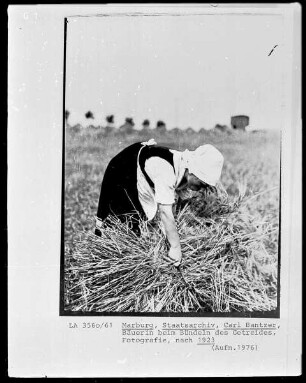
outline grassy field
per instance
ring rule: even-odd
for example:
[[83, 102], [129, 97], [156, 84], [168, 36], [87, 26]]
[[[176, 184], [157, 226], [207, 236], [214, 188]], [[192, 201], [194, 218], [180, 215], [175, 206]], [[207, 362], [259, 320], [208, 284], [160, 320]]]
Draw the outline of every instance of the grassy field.
[[[65, 171], [65, 306], [67, 310], [88, 311], [188, 312], [199, 311], [223, 312], [234, 311], [270, 311], [277, 307], [277, 281], [279, 202], [279, 171], [280, 139], [278, 132], [245, 133], [241, 132], [224, 133], [211, 131], [187, 135], [182, 132], [174, 135], [171, 131], [161, 135], [154, 131], [145, 134], [137, 131], [129, 135], [114, 133], [105, 135], [97, 129], [82, 129], [78, 131], [68, 126], [66, 130]], [[163, 261], [162, 255], [167, 251], [164, 236], [157, 226], [153, 231], [143, 223], [143, 235], [141, 239], [130, 233], [124, 225], [117, 225], [116, 230], [106, 229], [101, 239], [92, 234], [102, 178], [109, 160], [129, 144], [153, 138], [159, 143], [178, 150], [193, 149], [205, 143], [213, 144], [221, 151], [225, 159], [221, 180], [224, 190], [220, 189], [217, 197], [197, 195], [177, 218], [183, 253], [182, 272], [188, 285], [184, 284], [180, 276]]]

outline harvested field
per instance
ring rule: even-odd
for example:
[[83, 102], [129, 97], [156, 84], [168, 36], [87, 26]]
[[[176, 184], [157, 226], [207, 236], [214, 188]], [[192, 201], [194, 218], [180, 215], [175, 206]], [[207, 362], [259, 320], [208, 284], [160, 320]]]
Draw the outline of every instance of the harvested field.
[[[187, 136], [182, 132], [174, 135], [170, 131], [160, 136], [152, 130], [146, 137], [141, 131], [126, 135], [113, 133], [106, 135], [95, 129], [83, 129], [76, 131], [68, 126], [66, 131], [65, 202], [65, 231], [64, 296], [65, 310], [85, 312], [252, 312], [276, 310], [277, 305], [277, 281], [279, 214], [279, 133], [273, 132], [252, 134], [235, 132], [231, 134], [215, 132], [194, 133]], [[177, 223], [183, 251], [181, 274], [163, 258], [167, 251], [167, 243], [158, 221], [151, 225], [142, 222], [142, 236], [138, 237], [128, 230], [127, 226], [118, 222], [114, 228], [105, 227], [101, 239], [92, 234], [102, 178], [106, 165], [112, 157], [129, 144], [153, 138], [159, 143], [179, 150], [194, 149], [203, 143], [212, 143], [223, 153], [225, 159], [221, 182], [217, 195], [194, 193], [192, 199], [177, 215]]]

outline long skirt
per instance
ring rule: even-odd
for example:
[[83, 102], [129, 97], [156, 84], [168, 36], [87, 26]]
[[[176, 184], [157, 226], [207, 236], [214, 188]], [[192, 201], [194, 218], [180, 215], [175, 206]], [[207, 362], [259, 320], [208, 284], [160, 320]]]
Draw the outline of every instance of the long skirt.
[[[145, 218], [145, 214], [138, 197], [137, 182], [137, 159], [139, 151], [142, 146], [141, 143], [136, 143], [126, 148], [114, 157], [109, 163], [106, 169], [102, 182], [98, 208], [97, 217], [104, 221], [109, 215], [117, 216], [122, 222], [128, 221], [132, 230], [138, 234], [139, 234], [139, 220]], [[95, 234], [100, 235], [99, 230], [96, 229]]]

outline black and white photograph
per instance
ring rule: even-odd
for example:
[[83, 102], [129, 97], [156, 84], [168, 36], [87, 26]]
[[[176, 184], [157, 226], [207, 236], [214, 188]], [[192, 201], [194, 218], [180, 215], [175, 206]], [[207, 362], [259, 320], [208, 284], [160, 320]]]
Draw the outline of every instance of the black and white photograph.
[[7, 376], [17, 378], [103, 378], [296, 376], [301, 374], [302, 332], [302, 175], [301, 52], [301, 5], [297, 3], [279, 4], [205, 4], [87, 4], [9, 5], [8, 10], [8, 144], [7, 178], [8, 298]]
[[254, 313], [277, 317], [279, 310], [279, 265], [281, 256], [279, 246], [280, 216], [280, 139], [283, 126], [284, 82], [284, 49], [283, 20], [281, 16], [254, 14], [204, 14], [182, 14], [89, 15], [85, 17], [72, 16], [65, 19], [65, 147], [63, 173], [64, 186], [63, 199], [64, 244], [62, 266], [61, 313], [160, 313], [170, 314]]

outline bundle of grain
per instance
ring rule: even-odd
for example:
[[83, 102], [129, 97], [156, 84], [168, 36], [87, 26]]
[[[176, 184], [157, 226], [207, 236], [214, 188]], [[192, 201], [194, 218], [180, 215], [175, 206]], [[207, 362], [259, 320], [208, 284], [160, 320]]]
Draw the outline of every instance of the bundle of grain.
[[219, 188], [216, 195], [199, 195], [191, 200], [176, 217], [183, 255], [180, 272], [165, 259], [169, 246], [158, 221], [153, 224], [141, 223], [142, 236], [138, 237], [124, 224], [114, 218], [111, 226], [104, 225], [101, 238], [89, 232], [84, 233], [75, 246], [75, 251], [66, 258], [65, 293], [66, 310], [88, 312], [231, 312], [271, 311], [276, 308], [277, 282], [276, 278], [277, 262], [276, 245], [267, 249], [266, 242], [277, 241], [277, 224], [268, 222], [263, 218], [255, 220], [247, 208], [248, 198], [244, 185], [239, 185], [239, 194], [230, 198], [225, 191]]

